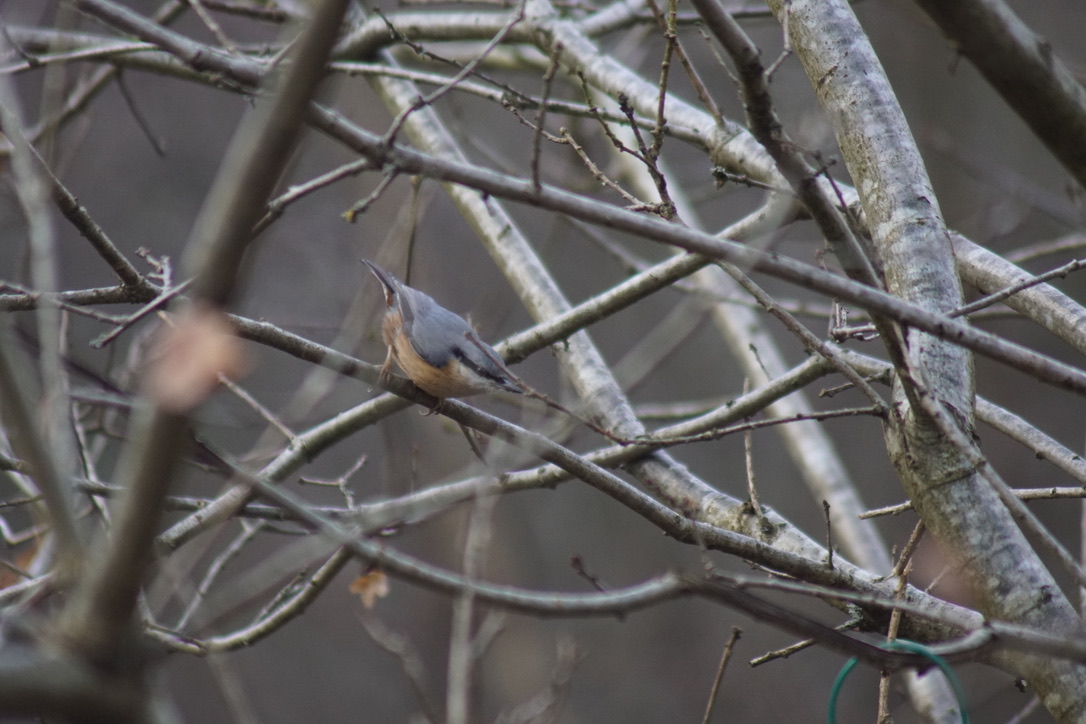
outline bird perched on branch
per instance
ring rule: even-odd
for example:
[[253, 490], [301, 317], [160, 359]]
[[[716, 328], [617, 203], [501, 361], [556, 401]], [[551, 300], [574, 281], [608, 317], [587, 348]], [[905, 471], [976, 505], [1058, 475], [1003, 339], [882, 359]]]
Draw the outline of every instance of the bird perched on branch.
[[480, 338], [474, 330], [463, 318], [441, 306], [428, 295], [401, 282], [388, 272], [368, 260], [362, 260], [383, 286], [387, 309], [382, 324], [382, 337], [389, 350], [382, 368], [382, 377], [388, 377], [393, 359], [412, 382], [436, 398], [462, 397], [488, 391], [502, 390], [522, 394], [527, 390], [505, 365], [498, 353]]

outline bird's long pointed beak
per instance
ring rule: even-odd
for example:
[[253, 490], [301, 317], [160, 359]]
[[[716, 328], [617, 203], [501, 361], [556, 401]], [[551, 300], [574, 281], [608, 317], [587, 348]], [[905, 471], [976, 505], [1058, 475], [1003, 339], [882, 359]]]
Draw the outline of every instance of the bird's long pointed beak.
[[384, 288], [386, 301], [386, 306], [392, 306], [395, 300], [395, 296], [398, 291], [398, 282], [392, 275], [377, 265], [365, 259], [361, 259], [362, 263], [366, 265], [376, 278], [377, 278]]

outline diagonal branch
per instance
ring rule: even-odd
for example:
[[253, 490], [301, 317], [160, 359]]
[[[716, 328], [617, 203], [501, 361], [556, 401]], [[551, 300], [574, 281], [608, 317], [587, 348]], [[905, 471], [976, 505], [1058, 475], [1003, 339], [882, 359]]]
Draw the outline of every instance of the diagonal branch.
[[1026, 123], [1081, 186], [1086, 187], [1086, 145], [1081, 142], [1086, 136], [1086, 91], [1072, 72], [1056, 54], [1048, 41], [1037, 35], [1001, 0], [956, 0], [952, 2], [937, 0], [917, 0], [917, 4], [932, 18], [943, 32], [976, 67]]
[[[294, 52], [294, 61], [282, 76], [275, 97], [264, 103], [242, 125], [191, 236], [189, 265], [196, 277], [194, 291], [199, 300], [222, 305], [231, 295], [245, 247], [297, 136], [317, 81], [323, 75], [325, 60], [346, 6], [345, 0], [326, 0], [318, 9]], [[132, 616], [151, 554], [161, 510], [187, 436], [188, 413], [161, 402], [141, 408], [135, 423], [134, 443], [121, 469], [127, 493], [119, 502], [112, 539], [72, 596], [64, 623], [64, 635], [72, 649], [94, 660], [103, 660], [130, 645]], [[102, 0], [80, 0], [76, 5], [106, 21], [135, 14]]]

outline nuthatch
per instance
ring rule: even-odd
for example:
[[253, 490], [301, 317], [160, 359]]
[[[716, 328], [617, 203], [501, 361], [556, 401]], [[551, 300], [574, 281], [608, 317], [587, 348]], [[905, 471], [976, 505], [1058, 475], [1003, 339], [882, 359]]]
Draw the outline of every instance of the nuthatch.
[[380, 267], [366, 260], [362, 260], [383, 286], [387, 309], [382, 325], [382, 336], [389, 350], [381, 374], [387, 375], [393, 360], [418, 387], [438, 398], [460, 397], [487, 391], [503, 390], [516, 393], [524, 393], [522, 386], [505, 366], [497, 352], [482, 340], [464, 319], [441, 306], [426, 294], [402, 283]]

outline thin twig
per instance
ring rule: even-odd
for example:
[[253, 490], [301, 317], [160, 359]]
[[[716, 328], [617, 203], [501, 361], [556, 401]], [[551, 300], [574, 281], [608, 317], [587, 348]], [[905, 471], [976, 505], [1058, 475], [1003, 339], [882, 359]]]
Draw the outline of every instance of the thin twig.
[[560, 131], [559, 139], [570, 146], [588, 169], [595, 179], [602, 185], [613, 190], [627, 201], [631, 210], [648, 210], [653, 209], [654, 205], [639, 199], [628, 192], [617, 183], [608, 177], [592, 160], [584, 149], [573, 137], [567, 128], [562, 127]]
[[166, 288], [154, 299], [136, 311], [122, 318], [115, 321], [115, 328], [97, 337], [90, 343], [92, 347], [99, 349], [105, 347], [125, 331], [149, 315], [160, 310], [165, 305], [188, 290], [192, 282], [191, 278], [177, 285]]
[[530, 161], [530, 172], [533, 183], [538, 189], [541, 185], [540, 180], [540, 157], [542, 146], [542, 137], [545, 132], [547, 109], [547, 102], [550, 98], [553, 79], [560, 65], [563, 48], [561, 43], [557, 43], [552, 52], [550, 62], [542, 80], [541, 103], [537, 114], [532, 142]]
[[350, 223], [355, 223], [360, 215], [366, 212], [384, 193], [398, 176], [397, 171], [393, 170], [382, 175], [380, 181], [371, 193], [361, 200], [353, 205], [341, 215]]
[[223, 48], [233, 55], [238, 55], [239, 51], [236, 45], [226, 36], [221, 27], [204, 7], [204, 0], [186, 0], [203, 23]]
[[242, 551], [264, 528], [264, 521], [259, 521], [254, 524], [243, 524], [241, 532], [218, 553], [206, 570], [203, 578], [197, 586], [188, 604], [173, 627], [179, 631], [183, 631], [204, 601], [211, 588], [229, 563], [239, 555]]
[[823, 499], [822, 504], [826, 529], [826, 564], [829, 569], [834, 570], [834, 545], [831, 510], [831, 504], [827, 501]]
[[705, 713], [702, 720], [702, 724], [709, 724], [712, 712], [727, 665], [731, 657], [732, 652], [742, 633], [741, 629], [733, 626], [731, 633], [724, 647], [715, 677], [711, 688]]
[[[473, 73], [476, 67], [482, 63], [485, 59], [525, 17], [525, 0], [519, 0], [516, 11], [505, 24], [472, 61], [467, 64], [446, 84], [436, 89], [425, 96], [419, 96], [416, 101], [397, 115], [384, 135], [385, 145], [392, 147], [408, 116], [427, 106], [431, 105], [445, 95], [461, 81]], [[381, 15], [392, 32], [399, 37], [403, 37], [385, 17]]]
[[967, 315], [1004, 300], [1024, 290], [1046, 282], [1055, 278], [1064, 278], [1069, 274], [1086, 267], [1086, 259], [1077, 259], [1043, 274], [1037, 275], [1002, 289], [949, 312], [948, 316], [955, 317]]
[[118, 73], [116, 78], [117, 84], [125, 103], [143, 134], [159, 157], [165, 157], [167, 153], [165, 142], [155, 134], [148, 120], [141, 111], [127, 84], [123, 73]]
[[[1015, 497], [1024, 502], [1047, 500], [1086, 499], [1086, 488], [1078, 486], [1066, 487], [1053, 486], [1042, 488], [1016, 488], [1011, 491]], [[860, 517], [866, 519], [898, 514], [912, 510], [913, 504], [907, 501], [902, 503], [870, 510], [863, 513]]]
[[[758, 498], [755, 482], [755, 478], [753, 458], [753, 437], [752, 430], [748, 428], [743, 434], [744, 448], [744, 454], [748, 487], [748, 496], [750, 504], [756, 516], [760, 518], [764, 516], [761, 504]], [[743, 393], [748, 394], [750, 386], [750, 379], [745, 377], [743, 387]]]
[[[899, 601], [904, 598], [908, 580], [908, 575], [911, 569], [914, 554], [921, 541], [925, 528], [922, 520], [916, 524], [895, 566], [893, 574], [898, 579], [894, 598]], [[883, 672], [880, 677], [877, 722], [881, 724], [892, 724], [892, 717], [890, 713], [889, 698], [890, 690], [889, 686], [890, 680], [889, 672]], [[902, 621], [902, 611], [896, 607], [891, 614], [886, 636], [888, 641], [896, 640]]]
[[292, 185], [283, 194], [269, 201], [267, 212], [254, 227], [254, 236], [259, 235], [273, 222], [281, 216], [289, 205], [341, 179], [356, 175], [364, 171], [373, 169], [372, 164], [369, 159], [363, 158], [343, 165], [302, 184]]
[[[781, 659], [785, 659], [799, 652], [818, 645], [818, 641], [814, 639], [805, 639], [780, 649], [774, 650], [752, 659], [747, 663], [753, 668]], [[853, 630], [865, 623], [861, 618], [855, 618], [834, 627], [838, 630], [843, 631]]]

